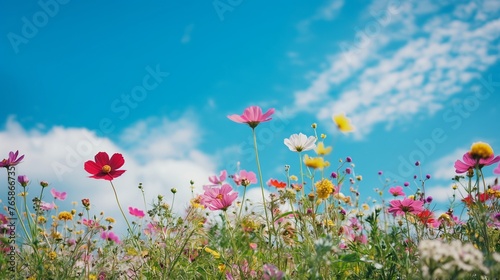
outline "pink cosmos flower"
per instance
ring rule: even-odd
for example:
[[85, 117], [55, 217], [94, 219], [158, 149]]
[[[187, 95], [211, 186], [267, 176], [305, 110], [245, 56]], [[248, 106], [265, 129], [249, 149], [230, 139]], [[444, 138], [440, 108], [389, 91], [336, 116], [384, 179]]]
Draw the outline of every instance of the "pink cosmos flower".
[[231, 115], [228, 116], [229, 119], [235, 122], [240, 123], [246, 123], [252, 128], [253, 128], [257, 127], [260, 122], [265, 122], [271, 120], [270, 116], [275, 112], [274, 108], [269, 109], [265, 114], [262, 114], [262, 110], [260, 107], [256, 106], [250, 106], [244, 110], [244, 113], [240, 116], [235, 114]]
[[113, 154], [110, 159], [106, 152], [100, 152], [94, 156], [95, 161], [90, 160], [84, 163], [84, 169], [89, 173], [93, 175], [89, 178], [102, 179], [110, 181], [122, 175], [126, 170], [118, 170], [123, 166], [125, 161], [121, 153], [117, 153]]
[[82, 220], [82, 224], [90, 228], [95, 228], [99, 227], [99, 223], [97, 221], [93, 220], [91, 220], [83, 218]]
[[6, 159], [2, 159], [4, 160], [0, 161], [0, 167], [4, 167], [7, 168], [11, 166], [15, 166], [19, 164], [24, 157], [24, 155], [18, 157], [19, 153], [19, 151], [16, 151], [15, 153], [11, 151], [10, 153], [9, 151], [9, 157]]
[[[492, 155], [486, 159], [474, 159], [470, 153], [471, 152], [468, 152], [463, 155], [463, 161], [457, 160], [454, 165], [457, 173], [459, 174], [467, 172], [469, 169], [473, 169], [477, 167], [482, 168], [483, 166], [487, 166], [491, 165], [500, 161], [500, 156], [496, 156]], [[498, 169], [498, 173], [496, 173], [496, 174], [500, 173], [500, 168], [498, 167], [496, 168], [494, 172]]]
[[47, 211], [54, 209], [56, 205], [53, 203], [43, 202], [43, 200], [40, 204], [40, 209]]
[[111, 231], [105, 232], [107, 231], [102, 231], [100, 237], [105, 240], [110, 241], [112, 241], [116, 243], [120, 243], [120, 240], [118, 236]]
[[500, 174], [500, 164], [493, 170], [494, 174]]
[[145, 215], [144, 211], [140, 210], [137, 208], [129, 207], [128, 210], [129, 208], [129, 213], [133, 216], [140, 218], [143, 218]]
[[403, 189], [401, 186], [394, 186], [396, 187], [391, 187], [389, 190], [389, 191], [394, 197], [401, 196], [405, 196], [405, 192], [404, 194]]
[[227, 176], [227, 172], [226, 170], [222, 170], [220, 173], [219, 177], [218, 177], [215, 175], [211, 176], [208, 178], [211, 183], [215, 185], [220, 185], [226, 180]]
[[272, 280], [270, 279], [279, 280], [284, 279], [285, 275], [283, 271], [280, 271], [277, 267], [272, 264], [264, 264], [262, 270], [263, 268], [263, 272], [262, 279], [267, 280]]
[[200, 203], [211, 210], [221, 210], [226, 211], [229, 206], [231, 206], [234, 201], [238, 197], [238, 193], [233, 191], [232, 187], [228, 184], [224, 184], [220, 187], [214, 187], [204, 186], [205, 193], [201, 195], [201, 199]]
[[56, 191], [53, 187], [51, 190], [51, 193], [55, 199], [58, 199], [62, 201], [66, 199], [67, 193], [65, 192], [60, 192]]
[[233, 177], [233, 179], [236, 185], [241, 185], [245, 187], [251, 184], [253, 184], [257, 183], [257, 180], [256, 175], [254, 172], [243, 170], [241, 170], [239, 174], [235, 174]]
[[389, 206], [388, 212], [393, 214], [393, 216], [401, 215], [405, 215], [406, 213], [417, 214], [423, 211], [424, 210], [423, 206], [423, 202], [419, 200], [414, 200], [406, 198], [402, 199], [404, 200], [392, 200], [390, 203], [390, 208]]

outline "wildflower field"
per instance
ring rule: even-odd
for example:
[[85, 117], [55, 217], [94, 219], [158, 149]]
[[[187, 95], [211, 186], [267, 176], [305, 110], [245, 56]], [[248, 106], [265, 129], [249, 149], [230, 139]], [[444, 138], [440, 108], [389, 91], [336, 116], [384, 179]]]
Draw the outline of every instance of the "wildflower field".
[[[194, 189], [195, 184], [203, 185], [203, 192], [192, 191], [192, 198], [184, 213], [173, 212], [171, 202], [177, 190], [173, 188], [169, 194], [158, 194], [154, 202], [146, 201], [142, 185], [137, 181], [144, 205], [122, 206], [115, 185], [126, 179], [125, 159], [121, 154], [110, 151], [100, 152], [82, 166], [89, 174], [89, 180], [99, 179], [113, 191], [115, 203], [122, 215], [118, 217], [107, 217], [87, 197], [71, 198], [82, 202], [71, 209], [61, 209], [57, 203], [71, 196], [70, 189], [54, 189], [48, 182], [30, 183], [29, 174], [17, 174], [16, 168], [27, 155], [13, 151], [0, 164], [5, 170], [8, 199], [2, 202], [3, 210], [0, 214], [0, 279], [496, 279], [500, 273], [500, 186], [497, 180], [489, 182], [486, 178], [500, 173], [500, 156], [495, 156], [490, 144], [482, 142], [471, 143], [471, 149], [455, 162], [456, 177], [449, 181], [454, 191], [447, 211], [437, 213], [431, 197], [426, 194], [426, 183], [433, 174], [412, 177], [406, 182], [396, 182], [387, 177], [376, 190], [380, 197], [369, 204], [360, 200], [362, 177], [356, 174], [350, 157], [340, 159], [331, 157], [332, 147], [325, 146], [323, 139], [327, 136], [316, 133], [316, 124], [312, 125], [313, 135], [293, 134], [283, 141], [284, 147], [297, 154], [297, 163], [284, 163], [286, 176], [282, 178], [269, 178], [260, 166], [256, 131], [272, 119], [274, 108], [264, 113], [260, 107], [251, 106], [241, 115], [227, 116], [231, 121], [249, 126], [254, 142], [255, 170], [239, 170], [231, 175], [225, 170], [208, 178], [206, 182], [186, 182]], [[332, 117], [339, 130], [347, 133], [354, 128], [343, 114]], [[246, 190], [251, 187], [261, 189], [261, 201], [246, 201]], [[115, 230], [116, 225], [126, 225], [127, 231], [122, 233]], [[483, 167], [494, 166], [493, 174], [483, 173]], [[38, 194], [33, 198], [27, 196], [27, 190]]]

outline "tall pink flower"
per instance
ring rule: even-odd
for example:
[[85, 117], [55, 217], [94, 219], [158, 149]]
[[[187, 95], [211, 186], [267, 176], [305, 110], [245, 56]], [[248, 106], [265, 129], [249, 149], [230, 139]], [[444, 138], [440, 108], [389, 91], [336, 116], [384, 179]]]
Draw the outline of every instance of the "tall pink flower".
[[390, 202], [390, 206], [388, 210], [388, 212], [393, 214], [393, 216], [401, 215], [405, 215], [406, 213], [417, 214], [423, 211], [424, 210], [423, 206], [423, 202], [419, 200], [416, 200], [405, 198], [402, 200], [393, 200]]
[[233, 180], [236, 184], [237, 185], [248, 186], [248, 185], [257, 183], [257, 180], [256, 175], [254, 172], [243, 170], [242, 170], [238, 173], [240, 174], [236, 174], [233, 176]]
[[399, 196], [405, 196], [405, 192], [404, 194], [403, 189], [401, 186], [394, 186], [396, 187], [391, 187], [389, 190], [389, 191], [392, 195], [396, 197]]
[[116, 243], [120, 243], [120, 239], [119, 238], [116, 234], [111, 231], [105, 232], [107, 231], [102, 231], [100, 237], [103, 239], [108, 241], [112, 241]]
[[129, 207], [128, 210], [129, 208], [129, 213], [133, 216], [140, 218], [143, 218], [145, 215], [144, 211], [141, 210], [137, 208]]
[[232, 187], [228, 184], [224, 184], [220, 187], [214, 187], [204, 186], [205, 193], [201, 195], [201, 199], [200, 203], [211, 210], [221, 210], [226, 211], [229, 206], [231, 206], [234, 201], [238, 197], [238, 193], [233, 191]]
[[[457, 160], [454, 165], [457, 174], [466, 173], [469, 169], [473, 169], [477, 167], [482, 168], [482, 167], [491, 165], [500, 161], [500, 156], [496, 156], [492, 155], [490, 157], [486, 158], [480, 158], [478, 159], [473, 157], [470, 152], [468, 152], [463, 155], [463, 161]], [[498, 168], [499, 169], [497, 174], [500, 173], [500, 168], [497, 167], [496, 172]]]
[[260, 122], [265, 122], [271, 120], [270, 116], [275, 112], [274, 108], [269, 109], [265, 114], [262, 114], [262, 109], [258, 106], [250, 106], [244, 110], [244, 112], [241, 116], [234, 114], [233, 115], [229, 115], [228, 118], [233, 121], [239, 123], [246, 123], [252, 128], [253, 128], [257, 127]]
[[16, 151], [15, 153], [11, 151], [10, 153], [9, 151], [9, 157], [6, 159], [2, 159], [4, 160], [0, 161], [0, 167], [4, 167], [7, 168], [11, 166], [15, 166], [19, 164], [24, 157], [24, 155], [23, 155], [19, 157], [19, 151]]
[[226, 170], [222, 170], [219, 176], [215, 175], [211, 176], [208, 178], [211, 183], [215, 185], [220, 185], [226, 180], [227, 176], [227, 172]]
[[53, 187], [51, 190], [51, 193], [55, 199], [58, 199], [62, 201], [66, 199], [67, 194], [66, 192], [62, 192], [56, 191]]

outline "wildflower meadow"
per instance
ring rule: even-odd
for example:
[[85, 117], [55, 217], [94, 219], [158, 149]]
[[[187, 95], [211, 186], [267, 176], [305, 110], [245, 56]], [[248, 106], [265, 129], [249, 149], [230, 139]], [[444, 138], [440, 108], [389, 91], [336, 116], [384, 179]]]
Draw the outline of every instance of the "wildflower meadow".
[[[88, 180], [98, 180], [114, 194], [110, 200], [120, 212], [120, 216], [110, 217], [103, 215], [92, 201], [84, 197], [72, 197], [70, 186], [54, 188], [49, 182], [31, 182], [28, 174], [18, 174], [16, 169], [29, 154], [23, 155], [21, 151], [12, 151], [0, 164], [5, 170], [3, 191], [8, 194], [0, 214], [0, 279], [496, 279], [500, 273], [500, 183], [486, 179], [500, 173], [500, 156], [496, 156], [491, 146], [484, 142], [470, 143], [470, 150], [455, 161], [456, 176], [449, 181], [454, 191], [446, 210], [438, 212], [431, 196], [426, 193], [426, 184], [433, 174], [412, 177], [402, 183], [385, 177], [383, 171], [379, 172], [380, 182], [367, 184], [356, 172], [352, 157], [335, 158], [331, 147], [324, 144], [325, 135], [318, 132], [317, 124], [313, 124], [283, 140], [283, 148], [297, 154], [296, 162], [283, 162], [285, 177], [269, 178], [261, 168], [256, 130], [272, 121], [274, 108], [263, 112], [259, 106], [251, 106], [242, 113], [228, 116], [229, 125], [244, 125], [249, 127], [248, 134], [252, 136], [256, 167], [230, 174], [225, 169], [202, 182], [187, 182], [185, 187], [193, 189], [191, 200], [183, 213], [174, 212], [172, 206], [177, 191], [174, 187], [170, 193], [157, 193], [155, 201], [146, 201], [142, 185], [138, 182], [137, 194], [143, 205], [121, 205], [119, 182], [127, 180], [126, 157], [113, 151], [101, 151], [81, 166], [88, 174]], [[331, 122], [342, 132], [348, 133], [354, 129], [346, 115], [334, 115]], [[368, 202], [360, 199], [360, 193], [377, 184], [378, 199]], [[261, 197], [250, 202], [246, 197], [248, 188], [259, 188]], [[69, 198], [80, 202], [71, 209], [64, 209], [57, 204]], [[116, 231], [118, 224], [127, 228], [124, 232]], [[203, 191], [196, 193], [194, 186], [200, 186]], [[483, 167], [493, 168], [493, 173], [485, 171]], [[28, 197], [28, 190], [38, 195]]]

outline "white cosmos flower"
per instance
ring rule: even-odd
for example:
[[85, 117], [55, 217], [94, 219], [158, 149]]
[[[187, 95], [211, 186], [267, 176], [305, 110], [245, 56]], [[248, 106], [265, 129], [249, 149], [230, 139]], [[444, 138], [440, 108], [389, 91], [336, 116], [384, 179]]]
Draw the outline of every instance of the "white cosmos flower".
[[300, 152], [305, 151], [311, 150], [316, 148], [316, 137], [312, 136], [307, 137], [307, 136], [301, 133], [297, 134], [294, 134], [289, 137], [291, 138], [285, 138], [284, 140], [284, 144], [292, 151]]

